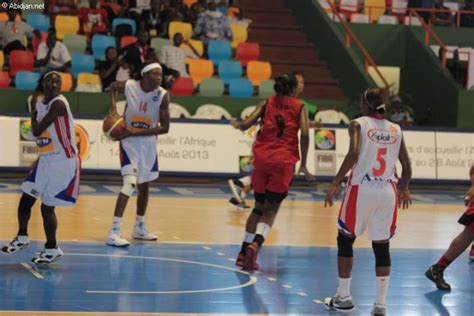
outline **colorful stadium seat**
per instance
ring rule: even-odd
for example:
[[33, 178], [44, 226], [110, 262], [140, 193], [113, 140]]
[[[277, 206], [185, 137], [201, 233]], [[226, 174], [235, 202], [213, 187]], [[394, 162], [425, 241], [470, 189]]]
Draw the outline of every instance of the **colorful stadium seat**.
[[150, 46], [155, 50], [158, 56], [160, 56], [161, 48], [168, 45], [172, 45], [172, 44], [171, 40], [162, 38], [152, 38]]
[[254, 43], [246, 42], [244, 43], [240, 43], [237, 47], [236, 58], [242, 65], [242, 66], [246, 67], [249, 61], [258, 60], [260, 56], [260, 47], [258, 43]]
[[27, 71], [31, 72], [33, 70], [34, 62], [34, 54], [31, 52], [15, 50], [10, 53], [9, 63], [10, 65], [10, 74], [11, 76], [15, 76], [18, 71]]
[[209, 59], [216, 65], [217, 65], [222, 61], [231, 59], [232, 55], [232, 49], [229, 42], [228, 41], [218, 40], [211, 40], [210, 42], [209, 40], [207, 51]]
[[68, 50], [70, 54], [77, 53], [81, 53], [82, 55], [85, 51], [87, 46], [87, 41], [86, 36], [82, 35], [72, 34], [66, 34], [63, 40], [63, 44], [65, 45]]
[[21, 90], [36, 90], [38, 83], [40, 79], [40, 74], [36, 72], [26, 71], [19, 71], [16, 73], [15, 80], [15, 85], [16, 89]]
[[260, 82], [259, 91], [259, 97], [262, 98], [267, 98], [275, 94], [274, 87], [275, 81], [271, 79], [267, 80], [263, 80]]
[[10, 82], [11, 81], [8, 72], [2, 72], [4, 71], [0, 72], [0, 89], [5, 89], [9, 88]]
[[115, 18], [112, 23], [112, 32], [115, 33], [117, 26], [123, 24], [129, 24], [132, 30], [132, 35], [135, 34], [136, 34], [136, 30], [137, 28], [136, 23], [134, 20], [126, 18]]
[[72, 90], [73, 84], [73, 79], [71, 74], [70, 73], [60, 72], [61, 80], [62, 78], [61, 92], [67, 92]]
[[189, 78], [185, 77], [179, 77], [173, 84], [171, 88], [171, 92], [173, 95], [182, 96], [192, 96], [194, 93], [194, 87], [193, 80]]
[[232, 33], [232, 42], [231, 44], [232, 48], [236, 48], [239, 44], [247, 41], [248, 36], [248, 32], [246, 27], [236, 24], [231, 24], [230, 26]]
[[77, 92], [101, 92], [102, 90], [102, 83], [99, 75], [91, 73], [80, 73], [77, 79], [77, 86], [75, 90]]
[[199, 86], [199, 95], [201, 96], [214, 97], [218, 97], [223, 95], [225, 90], [224, 83], [221, 79], [209, 78], [202, 80]]
[[75, 53], [71, 55], [72, 62], [71, 60], [72, 65], [71, 72], [73, 73], [74, 77], [79, 77], [77, 76], [81, 73], [90, 73], [94, 71], [95, 67], [95, 60], [93, 56], [91, 55], [82, 54], [78, 53]]
[[35, 29], [39, 30], [41, 32], [48, 32], [51, 26], [50, 22], [50, 18], [47, 16], [37, 12], [33, 12], [28, 15], [26, 20], [27, 24], [28, 24]]
[[229, 84], [231, 79], [239, 79], [242, 75], [243, 71], [242, 66], [238, 61], [224, 60], [226, 61], [221, 61], [218, 66], [218, 71], [219, 77], [223, 80], [225, 84]]
[[79, 19], [77, 16], [57, 15], [55, 19], [55, 23], [56, 35], [59, 40], [62, 40], [66, 34], [76, 34], [78, 33], [80, 28]]
[[212, 77], [212, 76], [214, 72], [214, 68], [213, 63], [209, 60], [199, 59], [195, 59], [197, 60], [190, 60], [189, 63], [189, 73], [196, 86], [200, 83], [202, 79]]
[[229, 88], [229, 92], [230, 96], [235, 97], [249, 97], [253, 96], [254, 88], [251, 81], [247, 79], [234, 79], [230, 81]]
[[92, 38], [91, 46], [94, 58], [97, 60], [105, 60], [105, 52], [108, 47], [116, 47], [116, 41], [115, 37], [98, 34], [95, 34]]
[[252, 81], [253, 85], [258, 86], [262, 80], [270, 79], [272, 72], [270, 63], [261, 61], [250, 61], [247, 65], [247, 75], [249, 80]]
[[3, 66], [5, 62], [5, 57], [3, 51], [4, 50], [0, 50], [0, 70], [3, 69]]
[[[378, 20], [379, 16], [382, 16], [386, 10], [386, 0], [365, 0], [364, 3], [364, 13], [369, 16], [370, 20], [369, 24], [370, 23], [372, 23]], [[368, 8], [371, 7], [373, 8]]]
[[123, 36], [120, 41], [120, 46], [122, 49], [128, 46], [137, 42], [137, 37], [133, 36]]
[[[204, 44], [203, 42], [199, 40], [194, 40], [193, 39], [189, 40], [190, 43], [194, 48], [197, 52], [199, 57], [203, 55], [204, 53]], [[192, 49], [187, 45], [183, 43], [180, 47], [188, 51], [191, 51], [192, 53]]]
[[175, 21], [173, 21], [169, 23], [169, 27], [168, 31], [170, 40], [171, 38], [172, 40], [175, 33], [180, 33], [183, 35], [184, 39], [191, 39], [193, 31], [192, 30], [192, 24], [190, 23], [181, 22]]
[[45, 42], [47, 38], [48, 34], [49, 33], [43, 32], [41, 32], [41, 38], [38, 38], [35, 36], [32, 37], [32, 44], [34, 56], [36, 57], [39, 45], [41, 42]]

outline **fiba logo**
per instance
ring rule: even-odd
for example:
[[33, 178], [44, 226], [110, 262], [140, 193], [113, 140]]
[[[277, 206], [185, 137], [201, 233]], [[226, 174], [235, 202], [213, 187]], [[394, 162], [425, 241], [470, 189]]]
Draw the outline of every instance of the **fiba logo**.
[[333, 130], [327, 130], [323, 129], [315, 132], [315, 149], [318, 150], [334, 150], [335, 148], [336, 140], [335, 131]]

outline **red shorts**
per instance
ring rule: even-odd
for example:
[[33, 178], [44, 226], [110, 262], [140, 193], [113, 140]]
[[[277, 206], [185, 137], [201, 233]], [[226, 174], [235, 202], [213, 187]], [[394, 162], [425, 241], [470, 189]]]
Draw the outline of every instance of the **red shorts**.
[[272, 165], [264, 164], [258, 164], [260, 165], [255, 165], [252, 174], [252, 186], [255, 192], [263, 194], [269, 192], [286, 194], [289, 190], [292, 181], [294, 170], [294, 164], [277, 164], [279, 165], [271, 164]]

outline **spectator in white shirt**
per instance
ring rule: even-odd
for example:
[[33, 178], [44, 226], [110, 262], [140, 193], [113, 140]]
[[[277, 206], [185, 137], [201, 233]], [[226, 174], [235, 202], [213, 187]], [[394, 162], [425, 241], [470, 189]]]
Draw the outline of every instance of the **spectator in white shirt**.
[[55, 70], [56, 71], [63, 72], [67, 70], [71, 65], [71, 57], [65, 45], [61, 42], [57, 41], [56, 36], [56, 31], [53, 29], [51, 29], [48, 34], [47, 40], [39, 45], [38, 50], [37, 57], [36, 57], [38, 66], [40, 67], [39, 72], [43, 74], [49, 71]]
[[[183, 35], [180, 33], [176, 33], [173, 38], [173, 46], [169, 45], [165, 46], [161, 49], [161, 54], [159, 59], [161, 63], [165, 65], [171, 70], [178, 72], [177, 77], [181, 76], [185, 77], [189, 76], [186, 69], [185, 59], [187, 58], [198, 59], [198, 53], [189, 41], [184, 39]], [[180, 47], [183, 43], [191, 48], [192, 52], [189, 51]]]

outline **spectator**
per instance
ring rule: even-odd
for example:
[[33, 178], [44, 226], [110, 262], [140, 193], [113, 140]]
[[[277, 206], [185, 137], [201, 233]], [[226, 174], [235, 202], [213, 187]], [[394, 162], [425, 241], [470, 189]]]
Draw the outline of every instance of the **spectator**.
[[149, 10], [151, 9], [150, 4], [151, 0], [129, 0], [129, 6], [127, 11], [126, 12], [126, 16], [127, 16], [135, 21], [138, 26], [140, 25], [142, 15], [144, 11]]
[[109, 24], [110, 25], [112, 24], [113, 20], [114, 19], [123, 15], [125, 11], [125, 10], [128, 6], [128, 0], [100, 0], [100, 7], [106, 10], [108, 18]]
[[51, 18], [53, 22], [54, 20], [55, 15], [77, 15], [78, 11], [77, 6], [75, 0], [45, 0], [45, 7], [44, 14], [45, 14], [51, 17]]
[[465, 0], [465, 4], [464, 8], [461, 9], [464, 11], [470, 11], [471, 13], [472, 14], [467, 13], [461, 14], [460, 19], [460, 26], [463, 27], [474, 27], [474, 0]]
[[168, 5], [165, 5], [163, 9], [163, 22], [164, 20], [163, 28], [165, 31], [165, 36], [168, 37], [168, 26], [170, 22], [177, 21], [185, 22], [189, 21], [189, 10], [187, 6], [183, 2], [183, 0], [171, 0]]
[[116, 81], [116, 76], [118, 71], [120, 67], [120, 63], [121, 61], [118, 55], [117, 51], [115, 47], [108, 47], [105, 52], [106, 60], [99, 63], [98, 70], [99, 70], [99, 74], [101, 78], [103, 91], [108, 91], [109, 87], [112, 82]]
[[48, 37], [46, 41], [41, 43], [38, 48], [38, 52], [36, 57], [37, 63], [40, 68], [39, 72], [43, 74], [49, 71], [56, 70], [54, 71], [65, 72], [71, 65], [71, 57], [67, 49], [63, 43], [57, 40], [56, 35], [56, 31], [52, 28], [48, 33]]
[[[26, 50], [26, 48], [22, 42], [25, 37], [26, 33], [31, 33], [35, 30], [31, 26], [24, 22], [15, 20], [19, 12], [15, 10], [7, 10], [8, 17], [8, 21], [0, 21], [0, 32], [2, 40], [3, 53], [8, 56], [12, 50]], [[35, 33], [39, 33], [37, 30]]]
[[208, 10], [201, 14], [198, 19], [195, 26], [194, 31], [195, 35], [202, 41], [206, 43], [210, 40], [231, 40], [232, 36], [228, 18], [216, 9], [216, 5], [213, 1], [208, 4]]
[[448, 7], [444, 6], [444, 0], [436, 0], [434, 4], [434, 9], [441, 10], [447, 10], [450, 12], [432, 12], [430, 17], [430, 21], [432, 25], [439, 26], [451, 26], [453, 22], [450, 10]]
[[133, 78], [137, 75], [140, 68], [142, 64], [146, 59], [148, 54], [148, 50], [150, 49], [149, 40], [149, 33], [144, 30], [140, 30], [137, 36], [138, 40], [136, 43], [129, 45], [125, 48], [124, 60], [126, 64], [130, 66], [129, 70], [132, 78]]
[[97, 7], [98, 3], [98, 0], [89, 0], [89, 8], [84, 7], [80, 8], [79, 12], [79, 16], [81, 23], [81, 32], [86, 34], [95, 33], [107, 33], [108, 23], [107, 16], [109, 15], [105, 9]]
[[143, 12], [142, 17], [140, 21], [140, 29], [145, 29], [152, 36], [164, 37], [166, 31], [164, 27], [165, 21], [164, 22], [163, 12], [161, 9], [161, 5], [162, 5], [160, 0], [151, 0], [151, 9]]
[[189, 20], [194, 26], [200, 14], [205, 12], [207, 9], [207, 1], [205, 0], [197, 0], [199, 1], [191, 5], [190, 9]]
[[[198, 53], [189, 41], [184, 39], [182, 33], [176, 33], [173, 38], [173, 45], [164, 46], [161, 50], [160, 60], [162, 64], [166, 65], [170, 70], [176, 72], [175, 74], [172, 73], [173, 77], [177, 78], [180, 76], [187, 77], [189, 76], [186, 70], [186, 66], [185, 61], [186, 58], [198, 59]], [[192, 52], [180, 47], [183, 43], [191, 48]]]

